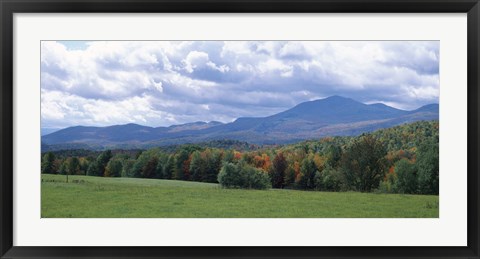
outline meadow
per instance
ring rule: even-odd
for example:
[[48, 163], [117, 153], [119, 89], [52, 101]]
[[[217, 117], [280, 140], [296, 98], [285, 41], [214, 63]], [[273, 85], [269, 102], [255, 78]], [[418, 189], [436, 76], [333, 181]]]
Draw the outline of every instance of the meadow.
[[82, 176], [70, 176], [67, 184], [65, 175], [42, 174], [41, 193], [41, 218], [48, 218], [435, 218], [439, 217], [439, 197], [435, 195], [416, 195], [344, 192], [326, 192], [279, 189], [257, 190], [235, 189], [226, 189], [217, 184], [186, 181], [151, 179]]

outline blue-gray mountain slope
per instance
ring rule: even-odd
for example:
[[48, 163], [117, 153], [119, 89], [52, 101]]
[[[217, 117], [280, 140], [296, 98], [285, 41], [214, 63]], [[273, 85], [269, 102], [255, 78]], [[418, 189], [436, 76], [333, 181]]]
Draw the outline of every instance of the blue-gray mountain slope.
[[251, 118], [239, 118], [233, 122], [224, 124], [219, 122], [197, 122], [167, 127], [150, 127], [133, 124], [119, 125], [104, 127], [89, 127], [79, 126], [67, 128], [42, 137], [42, 143], [47, 145], [58, 144], [82, 144], [112, 146], [119, 145], [134, 145], [138, 146], [167, 145], [199, 142], [222, 139], [230, 139], [259, 144], [276, 144], [289, 143], [301, 140], [331, 136], [355, 135], [382, 128], [386, 128], [405, 123], [423, 120], [439, 120], [439, 104], [430, 104], [412, 111], [400, 110], [380, 103], [367, 105], [349, 98], [333, 96], [328, 98], [301, 103], [291, 109], [267, 117]]

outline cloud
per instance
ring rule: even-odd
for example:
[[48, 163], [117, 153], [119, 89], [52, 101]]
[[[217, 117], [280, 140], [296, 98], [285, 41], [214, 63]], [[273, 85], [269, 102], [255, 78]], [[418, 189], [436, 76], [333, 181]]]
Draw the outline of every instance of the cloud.
[[76, 125], [95, 125], [102, 126], [132, 122], [152, 126], [166, 126], [180, 123], [217, 120], [227, 122], [243, 116], [266, 116], [291, 108], [298, 103], [334, 95], [341, 95], [365, 102], [380, 102], [404, 109], [415, 109], [426, 104], [438, 102], [439, 90], [439, 41], [264, 41], [122, 41], [64, 42], [42, 41], [41, 50], [42, 127], [64, 127]]
[[66, 93], [57, 91], [48, 91], [42, 90], [42, 105], [41, 109], [42, 121], [42, 127], [67, 127], [73, 125], [107, 125], [131, 123], [141, 123], [145, 124], [154, 123], [160, 123], [164, 121], [176, 122], [175, 115], [170, 113], [153, 109], [151, 97], [145, 96], [142, 97], [136, 96], [117, 101], [104, 100], [98, 99], [89, 99]]

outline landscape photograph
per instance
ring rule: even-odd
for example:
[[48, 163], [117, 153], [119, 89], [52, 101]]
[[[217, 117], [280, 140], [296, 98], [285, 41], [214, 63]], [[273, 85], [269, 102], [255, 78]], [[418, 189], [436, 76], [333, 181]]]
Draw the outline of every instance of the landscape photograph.
[[41, 165], [41, 218], [439, 218], [439, 103], [440, 89], [439, 66], [439, 41], [41, 41]]

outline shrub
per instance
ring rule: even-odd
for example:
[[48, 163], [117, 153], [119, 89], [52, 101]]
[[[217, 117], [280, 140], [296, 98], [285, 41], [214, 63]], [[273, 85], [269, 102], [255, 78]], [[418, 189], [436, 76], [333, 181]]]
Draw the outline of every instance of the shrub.
[[218, 176], [218, 181], [223, 187], [230, 188], [262, 189], [271, 188], [271, 184], [270, 179], [268, 175], [262, 171], [251, 166], [243, 162], [236, 164], [226, 162], [222, 167]]
[[384, 180], [380, 182], [380, 183], [377, 189], [376, 190], [377, 193], [395, 193], [394, 186], [394, 185], [396, 181], [396, 175], [392, 173], [393, 174], [388, 174], [386, 175]]

